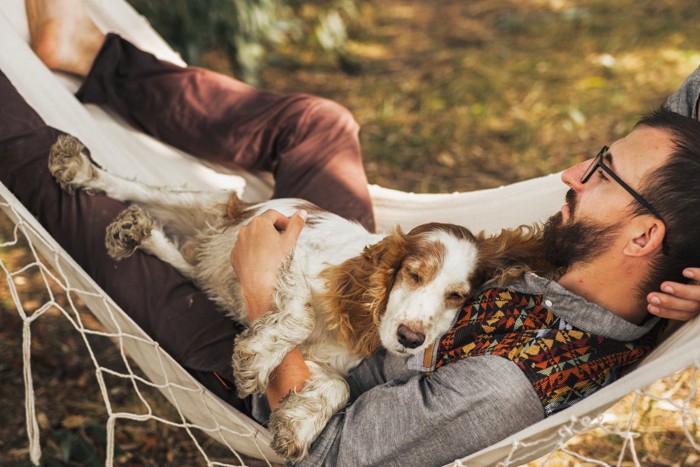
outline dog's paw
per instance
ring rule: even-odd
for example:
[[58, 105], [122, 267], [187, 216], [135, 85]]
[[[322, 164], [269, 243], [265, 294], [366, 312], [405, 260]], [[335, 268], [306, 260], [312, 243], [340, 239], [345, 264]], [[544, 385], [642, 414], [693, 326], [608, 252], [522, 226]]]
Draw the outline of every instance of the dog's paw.
[[273, 347], [262, 340], [267, 337], [255, 331], [260, 328], [261, 322], [267, 318], [263, 316], [254, 322], [252, 326], [236, 336], [233, 347], [233, 358], [231, 362], [233, 369], [233, 377], [238, 395], [241, 399], [252, 394], [265, 392], [273, 371], [282, 360], [282, 356], [279, 351], [275, 352]]
[[64, 190], [70, 193], [81, 187], [87, 188], [91, 192], [99, 191], [87, 186], [89, 182], [97, 178], [97, 170], [90, 160], [84, 152], [85, 148], [75, 137], [68, 135], [60, 135], [56, 143], [52, 145], [49, 154], [49, 170], [56, 180]]
[[331, 373], [327, 373], [314, 363], [307, 361], [312, 376], [306, 382], [300, 392], [291, 392], [281, 400], [279, 405], [271, 414], [268, 426], [273, 436], [271, 446], [278, 454], [295, 463], [304, 459], [308, 454], [308, 449], [324, 428], [332, 416], [346, 404], [349, 397], [349, 388], [344, 379], [338, 375]]
[[271, 416], [268, 425], [268, 427], [272, 434], [271, 447], [276, 453], [294, 464], [303, 460], [308, 454], [308, 450], [312, 442], [306, 443], [298, 437], [298, 431], [303, 423], [303, 421], [289, 417], [285, 414], [280, 406]]
[[150, 234], [153, 227], [153, 220], [139, 206], [130, 206], [120, 213], [116, 219], [107, 227], [106, 231], [105, 242], [109, 255], [116, 260], [121, 260], [130, 257], [134, 252]]
[[238, 335], [235, 340], [232, 361], [234, 381], [238, 396], [241, 399], [255, 393], [263, 393], [269, 381], [269, 373], [266, 375], [260, 371], [261, 356], [260, 352], [256, 351], [255, 338], [250, 327]]

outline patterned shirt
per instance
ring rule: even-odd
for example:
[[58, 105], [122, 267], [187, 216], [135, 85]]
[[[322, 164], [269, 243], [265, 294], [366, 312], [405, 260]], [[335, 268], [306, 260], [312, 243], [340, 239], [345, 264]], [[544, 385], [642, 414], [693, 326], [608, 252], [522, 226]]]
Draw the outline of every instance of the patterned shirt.
[[461, 359], [483, 355], [495, 355], [512, 361], [525, 373], [542, 401], [546, 417], [562, 410], [581, 400], [617, 379], [625, 368], [641, 359], [656, 345], [659, 335], [664, 329], [666, 321], [662, 320], [648, 332], [638, 339], [627, 341], [613, 339], [575, 327], [547, 308], [541, 295], [518, 292], [507, 288], [489, 288], [470, 300], [462, 309], [453, 328], [435, 346], [436, 351], [428, 349], [426, 358], [435, 358], [434, 365], [436, 369]]
[[[309, 457], [301, 465], [355, 466], [360, 465], [401, 466], [412, 465], [441, 465], [475, 452], [543, 419], [547, 413], [539, 394], [528, 377], [516, 363], [500, 356], [484, 354], [462, 359], [436, 367], [435, 360], [419, 355], [406, 359], [379, 352], [355, 368], [347, 379], [351, 392], [351, 404], [334, 416], [313, 445]], [[658, 319], [650, 319], [641, 326], [635, 325], [567, 290], [557, 283], [532, 274], [528, 274], [508, 287], [512, 292], [537, 295], [557, 322], [556, 327], [575, 328], [624, 342], [638, 339], [654, 327]]]

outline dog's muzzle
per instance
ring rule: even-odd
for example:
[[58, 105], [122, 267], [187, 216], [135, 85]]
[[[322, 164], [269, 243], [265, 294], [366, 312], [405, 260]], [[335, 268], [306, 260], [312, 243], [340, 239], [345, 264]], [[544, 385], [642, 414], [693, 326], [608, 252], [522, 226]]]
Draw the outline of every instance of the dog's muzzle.
[[402, 323], [398, 328], [397, 333], [398, 342], [405, 347], [410, 349], [414, 349], [418, 347], [424, 343], [425, 339], [425, 334], [421, 332], [417, 332]]

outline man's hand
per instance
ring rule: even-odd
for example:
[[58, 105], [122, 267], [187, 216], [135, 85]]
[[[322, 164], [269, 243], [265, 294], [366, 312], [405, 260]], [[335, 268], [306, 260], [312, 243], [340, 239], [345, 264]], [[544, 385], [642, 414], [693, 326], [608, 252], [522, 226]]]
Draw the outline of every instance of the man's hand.
[[289, 218], [274, 210], [268, 210], [256, 217], [247, 225], [241, 228], [237, 241], [231, 252], [230, 259], [241, 286], [241, 290], [251, 322], [272, 309], [273, 303], [273, 296], [276, 289], [278, 274], [284, 262], [295, 247], [297, 239], [304, 226], [307, 211], [300, 211], [293, 216]]
[[694, 281], [689, 284], [683, 284], [669, 281], [661, 283], [661, 292], [653, 292], [647, 295], [647, 299], [648, 303], [647, 307], [649, 312], [660, 317], [677, 320], [686, 321], [695, 318], [700, 312], [700, 284], [695, 281], [700, 280], [700, 268], [686, 268], [683, 272], [683, 276]]
[[[277, 277], [284, 262], [295, 247], [298, 237], [304, 226], [307, 213], [302, 210], [289, 218], [274, 210], [268, 210], [255, 218], [239, 232], [238, 240], [231, 252], [230, 259], [241, 286], [241, 290], [251, 322], [272, 310], [274, 293], [277, 285]], [[271, 409], [275, 409], [281, 400], [291, 391], [299, 391], [310, 377], [310, 373], [299, 350], [295, 348], [285, 356], [273, 374], [266, 392]]]

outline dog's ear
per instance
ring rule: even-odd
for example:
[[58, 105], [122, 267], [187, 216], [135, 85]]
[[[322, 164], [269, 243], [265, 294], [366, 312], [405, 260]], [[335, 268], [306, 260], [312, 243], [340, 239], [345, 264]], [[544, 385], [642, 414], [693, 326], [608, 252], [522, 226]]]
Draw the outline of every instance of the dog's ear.
[[332, 327], [337, 328], [348, 346], [355, 352], [363, 356], [370, 356], [380, 345], [378, 329], [382, 314], [386, 308], [389, 293], [406, 250], [406, 238], [399, 229], [375, 244], [367, 246], [360, 255], [349, 259], [337, 266], [326, 269], [322, 274], [326, 284], [326, 294], [322, 299], [326, 307], [332, 311], [334, 324]]
[[368, 277], [367, 289], [366, 293], [371, 304], [371, 313], [377, 325], [386, 308], [389, 294], [394, 283], [402, 262], [408, 251], [408, 238], [397, 228], [394, 232], [376, 244], [366, 247], [363, 254], [371, 268], [372, 273]]
[[471, 282], [477, 286], [491, 281], [495, 286], [503, 286], [511, 280], [521, 276], [526, 272], [531, 271], [547, 277], [551, 277], [556, 274], [553, 266], [545, 258], [543, 254], [541, 225], [522, 225], [513, 229], [503, 229], [499, 234], [487, 236], [483, 231], [477, 235], [479, 248], [479, 264]]
[[237, 195], [235, 192], [231, 192], [226, 204], [219, 205], [222, 210], [224, 221], [224, 227], [227, 228], [232, 226], [236, 226], [241, 224], [251, 217], [255, 215], [255, 210], [251, 210], [247, 209], [253, 204], [243, 202]]

